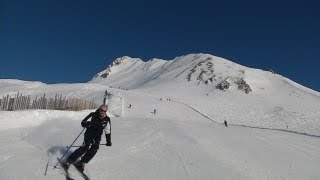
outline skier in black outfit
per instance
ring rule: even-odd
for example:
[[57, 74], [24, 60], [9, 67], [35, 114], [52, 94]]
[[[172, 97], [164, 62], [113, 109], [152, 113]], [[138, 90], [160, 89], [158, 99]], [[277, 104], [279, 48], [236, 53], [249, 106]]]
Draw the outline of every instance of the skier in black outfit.
[[[83, 145], [74, 151], [66, 160], [63, 164], [63, 165], [66, 170], [69, 168], [70, 164], [73, 164], [78, 158], [84, 154], [84, 155], [79, 162], [75, 164], [75, 166], [79, 171], [83, 172], [85, 164], [89, 162], [94, 156], [98, 150], [103, 132], [104, 131], [105, 132], [106, 142], [106, 146], [110, 146], [112, 145], [111, 140], [111, 123], [110, 119], [107, 115], [108, 106], [106, 105], [101, 105], [96, 111], [91, 113], [82, 120], [81, 125], [83, 127], [87, 128], [85, 133], [84, 136], [84, 140]], [[91, 117], [91, 121], [87, 120]]]

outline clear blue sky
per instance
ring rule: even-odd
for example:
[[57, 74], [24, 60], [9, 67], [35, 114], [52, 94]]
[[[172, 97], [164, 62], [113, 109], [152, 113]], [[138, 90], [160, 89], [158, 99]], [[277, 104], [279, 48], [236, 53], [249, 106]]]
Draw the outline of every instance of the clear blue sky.
[[247, 1], [243, 0], [213, 1], [126, 1], [119, 1], [45, 0], [9, 0], [5, 1], [1, 0], [0, 9], [0, 78], [5, 78], [38, 81], [49, 83], [68, 83], [87, 82], [97, 73], [103, 70], [116, 58], [124, 56], [138, 57], [147, 60], [151, 58], [173, 59], [174, 57], [192, 53], [208, 53], [225, 58], [245, 66], [267, 70], [271, 68], [278, 73], [314, 90], [320, 91], [320, 2], [307, 0], [301, 1], [288, 0], [280, 1]]

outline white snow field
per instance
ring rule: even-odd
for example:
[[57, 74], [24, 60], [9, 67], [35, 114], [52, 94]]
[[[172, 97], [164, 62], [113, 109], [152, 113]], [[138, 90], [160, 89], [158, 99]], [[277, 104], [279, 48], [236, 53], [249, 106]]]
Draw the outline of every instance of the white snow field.
[[[244, 67], [227, 60], [206, 54], [191, 54], [168, 61], [156, 59], [144, 62], [134, 58], [126, 57], [121, 58], [106, 70], [99, 73], [88, 83], [46, 85], [45, 83], [5, 79], [0, 79], [0, 96], [20, 92], [26, 95], [36, 96], [46, 93], [47, 97], [53, 96], [57, 93], [70, 97], [82, 98], [101, 103], [106, 89], [112, 94], [108, 99], [109, 109], [112, 125], [112, 147], [101, 146], [95, 157], [86, 166], [85, 171], [92, 180], [106, 179], [155, 180], [170, 179], [174, 180], [213, 179], [276, 179], [283, 180], [320, 179], [320, 97], [319, 93], [296, 83], [282, 76], [265, 71]], [[0, 180], [24, 179], [66, 179], [61, 169], [52, 169], [61, 155], [82, 130], [80, 121], [93, 110], [74, 111], [43, 110], [0, 111]], [[248, 94], [237, 88], [235, 79], [243, 78], [253, 91]], [[215, 87], [224, 80], [230, 81], [230, 88], [222, 91]], [[76, 172], [70, 174], [76, 179], [82, 179]], [[82, 134], [75, 144], [80, 145], [83, 139]], [[224, 120], [228, 120], [229, 128], [223, 125]], [[102, 144], [106, 140], [102, 136]], [[202, 72], [207, 69], [211, 72]], [[156, 114], [152, 113], [156, 108]]]

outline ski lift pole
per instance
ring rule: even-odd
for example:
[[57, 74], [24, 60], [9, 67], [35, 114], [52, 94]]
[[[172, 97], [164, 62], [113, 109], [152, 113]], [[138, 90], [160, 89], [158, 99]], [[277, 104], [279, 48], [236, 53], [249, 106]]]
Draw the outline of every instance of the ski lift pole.
[[107, 90], [106, 89], [103, 101], [103, 105], [106, 105], [106, 101], [108, 94]]
[[69, 150], [71, 147], [79, 137], [86, 128], [83, 128], [81, 132], [79, 134], [71, 144], [60, 159], [59, 160], [55, 166], [54, 165], [54, 170], [57, 166], [61, 161], [66, 154]]

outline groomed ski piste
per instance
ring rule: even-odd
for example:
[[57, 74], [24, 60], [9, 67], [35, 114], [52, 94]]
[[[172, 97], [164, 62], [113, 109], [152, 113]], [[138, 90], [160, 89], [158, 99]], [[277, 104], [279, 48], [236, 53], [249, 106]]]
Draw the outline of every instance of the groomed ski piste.
[[[97, 154], [87, 165], [85, 171], [91, 179], [204, 179], [318, 179], [320, 175], [318, 168], [320, 164], [320, 139], [316, 137], [281, 131], [233, 126], [226, 127], [219, 123], [215, 123], [208, 119], [198, 112], [185, 105], [164, 99], [160, 102], [159, 97], [151, 96], [136, 92], [132, 93], [128, 92], [122, 94], [123, 102], [121, 109], [123, 110], [123, 117], [111, 117], [112, 123], [112, 147], [101, 146]], [[77, 112], [42, 110], [24, 110], [12, 112], [0, 112], [1, 125], [0, 136], [1, 147], [0, 152], [0, 179], [65, 179], [62, 171], [58, 169], [53, 170], [56, 160], [82, 129], [80, 122], [91, 110]], [[75, 143], [79, 146], [82, 142], [83, 136]], [[47, 163], [48, 167], [46, 175], [44, 175]], [[127, 108], [128, 104], [132, 104], [132, 108]], [[153, 114], [155, 107], [157, 112]]]
[[[170, 74], [148, 78], [157, 80], [138, 88], [137, 84], [141, 84], [141, 78], [134, 82], [132, 76], [116, 74], [118, 78], [113, 77], [115, 82], [97, 82], [69, 84], [58, 84], [48, 85], [43, 83], [15, 80], [0, 80], [0, 95], [15, 94], [19, 92], [33, 96], [45, 93], [47, 97], [53, 97], [56, 93], [65, 95], [69, 97], [78, 97], [101, 103], [106, 88], [111, 95], [108, 99], [109, 110], [112, 126], [112, 147], [101, 146], [94, 158], [86, 165], [85, 172], [91, 179], [98, 180], [110, 179], [115, 180], [161, 180], [166, 179], [183, 180], [206, 179], [260, 179], [264, 180], [275, 179], [283, 180], [320, 179], [320, 97], [319, 93], [304, 87], [278, 75], [259, 71], [243, 68], [246, 72], [246, 80], [254, 91], [249, 95], [235, 89], [231, 89], [224, 91], [194, 85], [188, 82], [184, 84], [185, 76], [179, 75], [180, 79], [172, 80], [172, 74], [176, 75], [175, 70], [162, 68]], [[51, 180], [66, 179], [62, 170], [53, 169], [59, 158], [70, 144], [82, 130], [80, 123], [83, 118], [96, 109], [79, 111], [37, 110], [0, 111], [0, 179], [10, 180], [37, 179]], [[120, 88], [129, 82], [136, 88], [128, 89]], [[82, 134], [74, 145], [81, 145], [83, 140]], [[179, 61], [171, 64], [185, 69]], [[75, 172], [70, 173], [76, 179], [82, 179]], [[223, 125], [224, 120], [228, 120], [229, 128]], [[155, 65], [159, 66], [159, 61], [154, 61]], [[103, 135], [101, 143], [106, 142]], [[117, 66], [120, 73], [122, 66]], [[149, 62], [149, 70], [153, 67]], [[70, 153], [76, 149], [71, 147]]]

